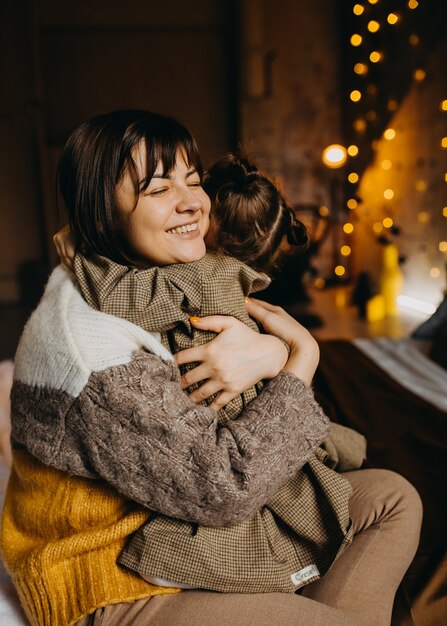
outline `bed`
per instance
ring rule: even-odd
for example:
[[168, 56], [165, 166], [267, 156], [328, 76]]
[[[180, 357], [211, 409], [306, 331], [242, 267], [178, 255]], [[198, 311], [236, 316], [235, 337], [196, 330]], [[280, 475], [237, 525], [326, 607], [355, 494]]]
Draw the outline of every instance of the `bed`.
[[[321, 358], [314, 385], [317, 397], [332, 420], [354, 428], [364, 434], [368, 440], [368, 466], [387, 468], [402, 473], [418, 490], [424, 503], [424, 518], [420, 547], [397, 595], [392, 626], [445, 626], [447, 619], [446, 494], [447, 466], [447, 372], [445, 360], [447, 356], [447, 301], [444, 301], [445, 319], [433, 325], [440, 316], [435, 316], [421, 327], [418, 339], [393, 340], [384, 338], [371, 340], [332, 340], [320, 342]], [[8, 448], [9, 415], [6, 398], [12, 377], [12, 362], [2, 362], [0, 366], [0, 506], [8, 476], [10, 459]], [[23, 626], [26, 622], [8, 575], [0, 563], [0, 623], [6, 626]]]
[[398, 340], [387, 339], [329, 340], [320, 343], [321, 357], [314, 384], [317, 398], [332, 420], [353, 428], [364, 434], [368, 441], [367, 466], [394, 470], [406, 477], [418, 490], [424, 504], [424, 517], [420, 545], [415, 558], [406, 575], [397, 595], [392, 626], [445, 626], [447, 622], [447, 527], [446, 523], [447, 439], [447, 373], [445, 361], [447, 355], [446, 330], [441, 328], [429, 338], [423, 331], [423, 337]]

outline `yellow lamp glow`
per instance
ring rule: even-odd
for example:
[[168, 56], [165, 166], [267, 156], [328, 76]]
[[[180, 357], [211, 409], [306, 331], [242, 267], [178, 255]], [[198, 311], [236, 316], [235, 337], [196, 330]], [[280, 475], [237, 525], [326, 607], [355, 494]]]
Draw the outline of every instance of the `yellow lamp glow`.
[[441, 241], [439, 244], [439, 250], [442, 252], [447, 252], [447, 241]]
[[383, 231], [383, 227], [382, 223], [378, 222], [375, 222], [372, 227], [375, 233], [378, 234]]
[[387, 170], [391, 169], [392, 165], [392, 161], [388, 159], [384, 159], [381, 163], [381, 165], [382, 169]]
[[355, 172], [351, 172], [348, 176], [348, 181], [353, 184], [357, 183], [359, 179], [359, 175]]
[[323, 162], [327, 167], [335, 169], [342, 167], [345, 163], [347, 159], [347, 152], [345, 147], [339, 144], [332, 144], [325, 148], [322, 154], [322, 158]]
[[359, 150], [357, 146], [353, 144], [354, 145], [350, 145], [347, 149], [349, 156], [354, 157], [358, 155]]
[[350, 42], [352, 46], [357, 47], [361, 45], [363, 40], [362, 36], [358, 34], [353, 34], [350, 39]]
[[340, 251], [343, 256], [349, 256], [351, 253], [351, 247], [347, 245], [343, 245], [345, 246], [342, 246]]
[[374, 20], [370, 20], [368, 23], [367, 27], [370, 32], [373, 33], [377, 33], [380, 28], [380, 24], [378, 21]]
[[440, 275], [440, 269], [437, 267], [432, 267], [430, 271], [430, 276], [433, 278], [438, 278]]
[[393, 219], [389, 217], [385, 217], [387, 218], [384, 218], [382, 223], [385, 228], [391, 228], [393, 225]]
[[320, 206], [319, 208], [319, 212], [320, 216], [325, 217], [327, 217], [330, 213], [330, 211], [328, 207], [324, 206]]
[[411, 9], [416, 9], [418, 7], [419, 3], [417, 0], [408, 0], [408, 7]]
[[413, 76], [416, 81], [421, 82], [426, 78], [426, 73], [424, 69], [423, 69], [420, 68], [415, 70]]
[[441, 140], [441, 147], [443, 148], [447, 148], [447, 137], [443, 137]]
[[383, 55], [381, 52], [377, 51], [372, 51], [369, 57], [369, 58], [372, 63], [376, 63], [381, 61], [383, 57]]
[[374, 5], [378, 3], [378, 0], [368, 0], [370, 4]]
[[357, 200], [355, 198], [351, 198], [347, 200], [347, 207], [351, 210], [353, 210], [357, 208], [358, 204]]
[[447, 99], [442, 101], [440, 106], [441, 110], [446, 111], [447, 111]]
[[389, 128], [385, 130], [384, 134], [384, 138], [387, 140], [392, 140], [394, 139], [396, 135], [396, 131], [394, 129], [390, 128]]
[[334, 270], [334, 273], [338, 276], [342, 276], [344, 275], [346, 270], [345, 269], [342, 265], [337, 265]]
[[359, 4], [355, 4], [353, 8], [353, 13], [358, 16], [364, 13], [364, 8], [363, 6]]
[[362, 63], [356, 63], [353, 68], [355, 73], [359, 75], [365, 75], [368, 71], [368, 67], [366, 64]]
[[343, 230], [346, 234], [350, 234], [353, 232], [354, 228], [353, 224], [348, 222], [343, 225]]
[[394, 13], [390, 13], [387, 18], [387, 20], [390, 25], [394, 25], [399, 21], [399, 17], [398, 15]]
[[350, 99], [354, 102], [359, 102], [362, 96], [361, 92], [358, 90], [352, 90], [350, 94]]
[[447, 206], [445, 207], [443, 207], [442, 212], [443, 216], [446, 217], [447, 217]]

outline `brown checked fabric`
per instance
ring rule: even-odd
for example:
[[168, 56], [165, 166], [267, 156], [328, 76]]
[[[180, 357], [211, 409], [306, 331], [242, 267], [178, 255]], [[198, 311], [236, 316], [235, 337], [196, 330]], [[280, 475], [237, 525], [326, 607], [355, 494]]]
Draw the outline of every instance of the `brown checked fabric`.
[[[119, 559], [119, 563], [143, 575], [216, 591], [253, 593], [278, 592], [292, 593], [298, 588], [321, 577], [351, 540], [348, 504], [351, 488], [347, 481], [324, 464], [327, 454], [318, 448], [315, 454], [310, 450], [303, 468], [275, 494], [265, 506], [249, 520], [232, 526], [212, 527], [195, 524], [157, 513], [132, 536]], [[125, 318], [150, 332], [161, 331], [164, 344], [173, 352], [208, 342], [215, 334], [193, 329], [188, 319], [193, 315], [232, 315], [255, 330], [257, 326], [245, 311], [244, 296], [264, 288], [269, 280], [233, 258], [208, 253], [201, 260], [191, 263], [139, 270], [119, 265], [103, 257], [87, 259], [78, 254], [75, 260], [75, 272], [84, 297], [90, 305], [104, 312]], [[234, 400], [219, 415], [219, 422], [230, 421], [238, 417], [244, 407], [257, 396], [257, 388], [252, 388]], [[204, 476], [204, 480], [212, 480], [213, 476]]]
[[[224, 315], [233, 316], [257, 332], [257, 324], [247, 315], [243, 299], [251, 293], [264, 289], [271, 282], [268, 277], [255, 271], [232, 257], [208, 253], [201, 259], [191, 263], [149, 268], [141, 270], [120, 265], [105, 257], [97, 256], [86, 258], [79, 254], [75, 257], [75, 272], [83, 296], [92, 307], [128, 320], [151, 332], [160, 332], [163, 343], [173, 353], [210, 342], [216, 333], [193, 328], [189, 320], [190, 316]], [[223, 422], [236, 418], [247, 404], [256, 397], [262, 387], [261, 382], [234, 399], [219, 411], [219, 420]], [[191, 363], [180, 368], [182, 374], [198, 364]], [[198, 383], [189, 388], [188, 393], [198, 387]], [[204, 402], [210, 405], [214, 395]]]

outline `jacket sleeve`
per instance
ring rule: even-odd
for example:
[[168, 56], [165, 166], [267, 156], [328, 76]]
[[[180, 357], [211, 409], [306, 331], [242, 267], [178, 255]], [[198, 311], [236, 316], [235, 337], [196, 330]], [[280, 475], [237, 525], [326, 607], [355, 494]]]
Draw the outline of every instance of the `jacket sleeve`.
[[174, 517], [210, 526], [221, 526], [239, 523], [251, 517], [311, 456], [328, 432], [328, 420], [314, 399], [311, 389], [291, 373], [282, 372], [267, 384], [259, 396], [246, 407], [239, 418], [223, 425], [218, 424], [216, 412], [207, 407], [194, 404], [180, 388], [177, 366], [150, 354], [139, 351], [130, 363], [92, 374], [88, 383], [67, 414], [65, 436], [54, 463], [61, 469], [77, 473], [77, 462], [73, 462], [73, 442], [78, 442], [80, 454], [92, 477], [103, 479], [128, 498], [136, 501], [149, 509]]

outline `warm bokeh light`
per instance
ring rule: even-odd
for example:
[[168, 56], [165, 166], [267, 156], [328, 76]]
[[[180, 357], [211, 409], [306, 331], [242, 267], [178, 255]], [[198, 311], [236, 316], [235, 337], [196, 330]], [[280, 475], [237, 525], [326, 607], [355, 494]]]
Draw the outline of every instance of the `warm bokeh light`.
[[322, 158], [323, 162], [327, 167], [335, 169], [343, 166], [347, 159], [347, 152], [345, 147], [339, 144], [332, 144], [325, 148], [322, 154]]
[[359, 118], [354, 121], [353, 126], [357, 133], [362, 133], [366, 130], [366, 126], [367, 126], [366, 122], [363, 118]]
[[447, 111], [447, 99], [442, 101], [440, 106], [441, 110], [446, 111]]
[[387, 20], [390, 25], [394, 25], [399, 21], [399, 17], [398, 15], [394, 13], [390, 13], [387, 18]]
[[426, 223], [428, 222], [430, 217], [428, 212], [426, 211], [420, 211], [418, 214], [417, 218], [420, 223]]
[[420, 192], [422, 192], [426, 191], [427, 187], [427, 182], [423, 180], [417, 180], [415, 183], [415, 189]]
[[419, 82], [423, 81], [426, 77], [426, 72], [424, 69], [420, 68], [419, 68], [415, 70], [413, 76], [415, 80]]
[[350, 42], [352, 46], [357, 47], [361, 45], [363, 40], [361, 35], [357, 34], [353, 34], [351, 37]]
[[358, 90], [352, 90], [350, 94], [350, 99], [354, 102], [359, 102], [362, 96], [361, 92]]
[[314, 282], [314, 286], [318, 289], [323, 289], [325, 285], [325, 280], [322, 278], [317, 278]]
[[442, 212], [443, 216], [446, 217], [447, 217], [447, 206], [445, 207], [443, 207]]
[[441, 147], [443, 148], [447, 148], [447, 137], [443, 137], [441, 140]]
[[374, 5], [378, 3], [378, 0], [368, 0], [370, 4]]
[[394, 223], [392, 218], [388, 217], [387, 217], [385, 218], [384, 218], [382, 223], [384, 228], [390, 228], [392, 227]]
[[345, 245], [341, 247], [340, 251], [343, 256], [349, 256], [351, 253], [351, 247], [347, 245]]
[[358, 155], [359, 151], [358, 147], [356, 145], [352, 144], [347, 149], [349, 156], [354, 157]]
[[391, 169], [392, 165], [392, 161], [388, 159], [384, 159], [381, 163], [381, 165], [382, 169], [387, 170]]
[[380, 24], [379, 22], [375, 20], [370, 20], [372, 21], [369, 21], [367, 26], [368, 30], [372, 33], [377, 33], [380, 28]]
[[415, 46], [419, 44], [420, 43], [420, 39], [418, 35], [414, 34], [411, 34], [409, 38], [409, 41], [410, 45]]
[[371, 122], [376, 120], [377, 119], [377, 115], [376, 111], [372, 110], [371, 110], [366, 113], [366, 119]]
[[346, 234], [350, 234], [353, 232], [354, 228], [353, 224], [348, 222], [343, 225], [343, 230]]
[[408, 0], [408, 7], [411, 9], [416, 9], [418, 7], [419, 3], [417, 0]]
[[384, 133], [384, 138], [387, 140], [392, 140], [394, 139], [396, 135], [396, 131], [395, 130], [391, 128], [387, 128]]
[[319, 212], [320, 216], [325, 217], [327, 217], [330, 213], [330, 212], [329, 208], [323, 205], [319, 207]]
[[353, 184], [357, 183], [359, 179], [359, 175], [355, 172], [351, 172], [348, 176], [348, 181]]
[[346, 270], [345, 269], [343, 266], [339, 265], [337, 265], [334, 270], [335, 274], [338, 276], [342, 276], [344, 275]]
[[390, 200], [394, 198], [394, 192], [392, 189], [388, 188], [389, 189], [384, 190], [383, 195], [385, 199]]
[[363, 6], [359, 4], [355, 4], [353, 8], [353, 13], [358, 16], [364, 13], [364, 8]]
[[439, 250], [442, 252], [447, 252], [447, 241], [441, 241], [439, 244]]
[[433, 278], [438, 278], [440, 275], [440, 269], [437, 267], [432, 267], [430, 271], [430, 276]]
[[387, 107], [389, 111], [396, 111], [398, 107], [398, 103], [397, 100], [393, 99], [390, 99], [387, 104]]
[[353, 68], [355, 73], [359, 75], [365, 75], [368, 71], [368, 66], [364, 63], [356, 63]]
[[351, 198], [347, 200], [347, 207], [351, 210], [353, 210], [357, 208], [358, 204], [357, 200], [355, 198]]
[[382, 60], [383, 56], [383, 55], [381, 52], [377, 51], [372, 51], [369, 57], [369, 58], [372, 63], [376, 63]]
[[378, 234], [383, 231], [383, 227], [382, 223], [378, 222], [375, 222], [372, 227], [375, 233]]

